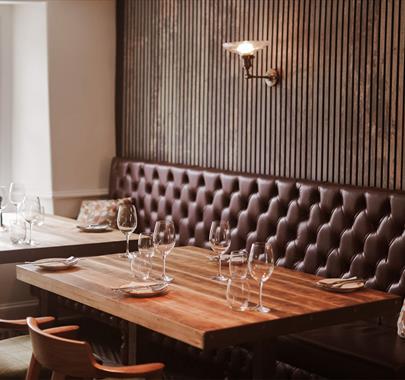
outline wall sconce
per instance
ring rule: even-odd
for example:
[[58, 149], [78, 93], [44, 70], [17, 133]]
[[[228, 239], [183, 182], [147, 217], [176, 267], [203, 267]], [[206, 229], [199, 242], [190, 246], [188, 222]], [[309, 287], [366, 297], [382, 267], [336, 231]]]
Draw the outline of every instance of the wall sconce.
[[223, 44], [223, 47], [230, 52], [238, 54], [243, 62], [244, 76], [247, 79], [264, 79], [266, 84], [271, 87], [277, 84], [280, 78], [278, 71], [275, 69], [270, 69], [263, 75], [252, 75], [250, 71], [253, 65], [253, 61], [255, 52], [259, 50], [263, 49], [271, 43], [268, 41], [238, 41], [236, 42], [228, 42]]

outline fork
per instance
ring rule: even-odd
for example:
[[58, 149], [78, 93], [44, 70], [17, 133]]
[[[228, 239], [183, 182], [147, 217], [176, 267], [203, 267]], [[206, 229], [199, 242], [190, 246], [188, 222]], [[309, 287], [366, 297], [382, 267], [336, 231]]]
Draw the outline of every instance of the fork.
[[69, 264], [70, 263], [75, 261], [79, 259], [73, 256], [71, 256], [65, 259], [50, 258], [50, 259], [42, 261], [39, 263], [38, 263], [35, 261], [25, 261], [24, 264], [43, 264], [54, 263], [58, 263], [60, 262]]
[[160, 290], [164, 288], [169, 284], [165, 283], [161, 283], [163, 284], [144, 285], [136, 285], [132, 286], [122, 287], [110, 288], [114, 291], [127, 290], [131, 290], [150, 289], [156, 291]]

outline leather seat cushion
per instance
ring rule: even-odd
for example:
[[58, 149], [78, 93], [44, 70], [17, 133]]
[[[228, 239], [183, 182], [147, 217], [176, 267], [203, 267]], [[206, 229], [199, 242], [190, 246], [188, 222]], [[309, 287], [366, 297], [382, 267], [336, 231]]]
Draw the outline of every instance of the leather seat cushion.
[[397, 378], [405, 378], [405, 340], [398, 337], [395, 329], [370, 322], [361, 321], [357, 322], [308, 331], [304, 333], [280, 337], [277, 352], [278, 359], [307, 370], [331, 378], [363, 378], [367, 379], [386, 378], [392, 379]]
[[31, 357], [32, 349], [30, 339], [28, 335], [27, 335], [0, 340], [0, 379], [5, 379], [9, 380], [14, 379], [24, 379]]

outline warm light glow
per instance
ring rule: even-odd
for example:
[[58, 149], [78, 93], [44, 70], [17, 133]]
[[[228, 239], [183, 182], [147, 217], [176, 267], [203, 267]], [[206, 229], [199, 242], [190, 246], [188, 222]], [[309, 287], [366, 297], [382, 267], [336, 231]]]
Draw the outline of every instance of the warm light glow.
[[227, 42], [223, 44], [223, 47], [230, 52], [238, 54], [241, 56], [247, 56], [252, 55], [257, 51], [263, 49], [270, 44], [269, 41], [248, 41], [247, 40], [243, 41]]
[[248, 41], [244, 41], [236, 48], [237, 52], [241, 55], [251, 55], [254, 51], [255, 50], [253, 45], [252, 43]]

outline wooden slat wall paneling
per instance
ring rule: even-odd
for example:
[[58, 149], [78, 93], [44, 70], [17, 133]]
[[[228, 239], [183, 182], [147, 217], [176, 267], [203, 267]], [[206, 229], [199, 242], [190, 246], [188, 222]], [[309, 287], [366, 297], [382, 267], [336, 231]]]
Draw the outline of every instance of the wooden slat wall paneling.
[[[392, 189], [405, 190], [405, 116], [404, 112], [405, 100], [405, 4], [399, 0], [119, 0], [117, 4], [117, 64], [116, 105], [117, 151], [122, 156], [257, 173]], [[261, 73], [274, 66], [281, 72], [281, 81], [275, 88], [268, 88], [261, 80], [244, 80], [240, 59], [222, 49], [223, 42], [244, 39], [270, 40], [272, 46], [256, 54], [253, 71]]]

